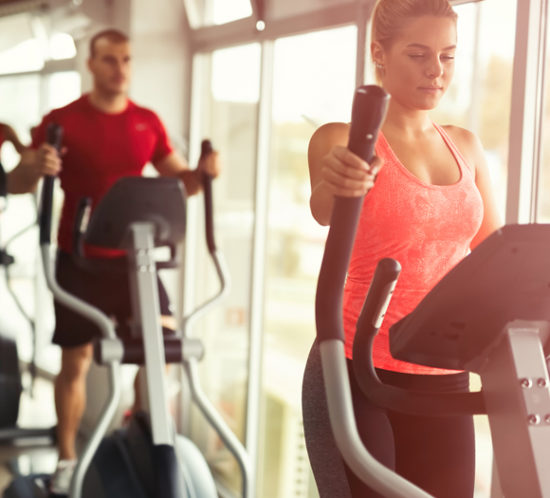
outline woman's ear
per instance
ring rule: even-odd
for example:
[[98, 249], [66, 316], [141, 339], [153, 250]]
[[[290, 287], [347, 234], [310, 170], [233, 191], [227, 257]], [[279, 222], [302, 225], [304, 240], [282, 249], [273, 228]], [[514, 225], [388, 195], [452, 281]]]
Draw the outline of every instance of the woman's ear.
[[379, 42], [373, 41], [371, 44], [371, 57], [373, 62], [377, 67], [384, 66], [385, 61], [384, 52], [383, 48]]

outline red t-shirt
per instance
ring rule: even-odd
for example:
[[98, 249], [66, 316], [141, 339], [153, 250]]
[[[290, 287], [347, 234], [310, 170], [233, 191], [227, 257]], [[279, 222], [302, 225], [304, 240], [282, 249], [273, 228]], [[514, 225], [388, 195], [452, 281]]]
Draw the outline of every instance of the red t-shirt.
[[[92, 106], [86, 94], [75, 101], [46, 115], [33, 133], [32, 146], [36, 148], [45, 141], [47, 124], [54, 122], [63, 127], [63, 146], [67, 150], [62, 159], [62, 170], [59, 175], [61, 186], [65, 194], [58, 234], [58, 245], [64, 251], [71, 252], [73, 240], [73, 223], [79, 201], [82, 197], [90, 197], [92, 201], [92, 210], [102, 197], [119, 178], [127, 176], [140, 176], [146, 163], [160, 161], [173, 150], [164, 127], [157, 115], [153, 112], [129, 101], [126, 109], [119, 113], [111, 114], [105, 113]], [[111, 251], [94, 248], [87, 248], [88, 256], [103, 257], [119, 255], [119, 251]]]
[[446, 373], [450, 371], [417, 365], [395, 359], [390, 354], [388, 329], [400, 319], [411, 312], [440, 279], [468, 253], [471, 241], [478, 231], [483, 217], [483, 203], [472, 172], [451, 139], [441, 127], [434, 125], [456, 159], [461, 175], [460, 180], [453, 185], [439, 186], [424, 183], [411, 173], [397, 158], [384, 136], [380, 134], [375, 151], [384, 161], [374, 186], [365, 197], [348, 272], [344, 295], [344, 325], [346, 340], [346, 355], [351, 358], [355, 326], [378, 261], [385, 257], [393, 258], [400, 262], [402, 269], [382, 326], [374, 341], [373, 358], [376, 367], [406, 373], [431, 374]]

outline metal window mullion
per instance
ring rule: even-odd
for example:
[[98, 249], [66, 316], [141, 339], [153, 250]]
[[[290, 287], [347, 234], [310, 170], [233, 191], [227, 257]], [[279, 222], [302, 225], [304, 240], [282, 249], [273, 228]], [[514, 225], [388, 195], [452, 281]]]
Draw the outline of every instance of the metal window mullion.
[[537, 119], [539, 111], [542, 79], [540, 75], [541, 67], [540, 55], [541, 47], [541, 36], [546, 28], [542, 25], [541, 18], [546, 10], [547, 0], [518, 0], [517, 6], [515, 51], [514, 58], [510, 126], [508, 177], [506, 216], [506, 223], [524, 223], [532, 221], [533, 207], [533, 188], [536, 177], [535, 172], [539, 165], [535, 163], [540, 160], [540, 132], [541, 120]]
[[251, 477], [250, 482], [252, 495], [255, 492], [259, 446], [260, 404], [261, 400], [264, 312], [266, 245], [268, 219], [269, 189], [269, 162], [270, 136], [272, 116], [272, 89], [274, 52], [274, 42], [265, 40], [262, 44], [261, 57], [260, 94], [258, 113], [258, 134], [256, 154], [257, 165], [255, 175], [255, 210], [252, 247], [252, 260], [250, 294], [250, 331], [245, 440], [251, 463]]
[[533, 172], [531, 190], [531, 198], [530, 221], [536, 223], [538, 220], [538, 212], [539, 188], [543, 156], [543, 137], [544, 115], [546, 68], [547, 40], [548, 26], [547, 28], [548, 10], [548, 0], [543, 0], [540, 6], [539, 29], [539, 42], [537, 70], [537, 75], [536, 114], [536, 123], [534, 141], [534, 150], [535, 160], [533, 164]]

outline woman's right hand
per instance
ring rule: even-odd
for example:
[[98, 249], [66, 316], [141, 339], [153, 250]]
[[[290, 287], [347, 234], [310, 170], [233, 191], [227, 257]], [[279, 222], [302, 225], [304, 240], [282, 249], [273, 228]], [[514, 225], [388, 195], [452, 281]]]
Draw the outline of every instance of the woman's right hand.
[[366, 194], [374, 185], [376, 176], [382, 165], [382, 160], [376, 157], [369, 164], [353, 153], [346, 146], [349, 140], [349, 123], [327, 123], [316, 130], [310, 141], [308, 149], [308, 159], [311, 187], [310, 208], [315, 219], [322, 225], [329, 225], [335, 196], [352, 197], [358, 197]]
[[321, 160], [321, 176], [325, 186], [334, 196], [353, 197], [358, 197], [364, 195], [373, 187], [378, 173], [382, 165], [382, 160], [375, 156], [373, 160], [370, 164], [360, 158], [346, 147], [339, 145], [335, 145]]

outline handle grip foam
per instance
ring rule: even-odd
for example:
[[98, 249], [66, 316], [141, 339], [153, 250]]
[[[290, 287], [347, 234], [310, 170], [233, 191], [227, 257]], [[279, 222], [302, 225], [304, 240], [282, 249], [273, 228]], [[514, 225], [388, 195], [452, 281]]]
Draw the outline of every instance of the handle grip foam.
[[[51, 240], [51, 227], [53, 203], [53, 193], [55, 177], [50, 175], [46, 175], [43, 182], [39, 220], [40, 240], [40, 244], [49, 244]], [[63, 133], [63, 128], [59, 125], [55, 123], [50, 123], [47, 128], [46, 133], [46, 139], [47, 143], [53, 146], [59, 152], [61, 148]]]

